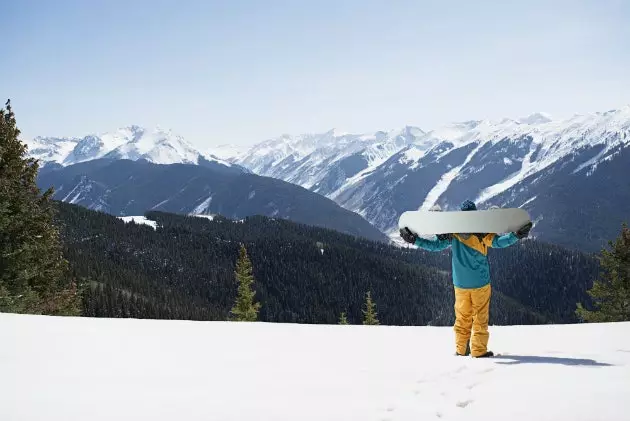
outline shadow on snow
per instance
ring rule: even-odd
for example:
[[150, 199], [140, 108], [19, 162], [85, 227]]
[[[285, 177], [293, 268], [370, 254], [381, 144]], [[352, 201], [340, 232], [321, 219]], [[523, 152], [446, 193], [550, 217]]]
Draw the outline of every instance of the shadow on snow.
[[495, 360], [499, 359], [504, 360], [496, 363], [501, 364], [511, 365], [518, 364], [556, 364], [570, 366], [587, 366], [606, 367], [613, 366], [613, 364], [599, 362], [591, 359], [582, 359], [559, 357], [540, 356], [522, 355], [497, 355], [492, 358]]

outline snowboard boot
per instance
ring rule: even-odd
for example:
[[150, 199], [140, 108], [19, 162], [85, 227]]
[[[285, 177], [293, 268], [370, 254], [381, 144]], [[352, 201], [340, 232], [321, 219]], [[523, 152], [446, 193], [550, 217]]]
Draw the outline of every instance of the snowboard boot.
[[487, 358], [495, 356], [493, 355], [495, 354], [491, 351], [486, 351], [488, 352], [473, 358]]

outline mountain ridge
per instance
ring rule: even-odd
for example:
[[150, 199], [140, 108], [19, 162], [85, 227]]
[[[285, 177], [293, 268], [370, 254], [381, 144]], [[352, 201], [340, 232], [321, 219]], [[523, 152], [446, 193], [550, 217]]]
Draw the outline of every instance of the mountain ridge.
[[102, 158], [135, 160], [142, 159], [158, 164], [171, 164], [178, 163], [198, 165], [203, 160], [228, 167], [233, 167], [232, 163], [221, 159], [209, 153], [204, 153], [195, 148], [181, 136], [174, 134], [172, 130], [163, 128], [159, 126], [151, 130], [137, 125], [131, 125], [119, 128], [113, 131], [87, 135], [83, 137], [45, 137], [39, 136], [26, 141], [30, 155], [46, 163], [54, 163], [65, 166]]
[[[566, 221], [567, 227], [561, 225], [562, 215], [555, 215], [552, 227], [542, 211], [556, 213], [556, 208], [562, 207], [544, 192], [559, 184], [576, 185], [582, 200], [596, 201], [601, 195], [601, 201], [611, 207], [615, 197], [613, 191], [602, 197], [602, 190], [585, 190], [569, 180], [595, 177], [599, 183], [610, 183], [627, 176], [617, 165], [606, 165], [613, 161], [627, 161], [630, 142], [630, 104], [620, 108], [601, 112], [574, 115], [568, 119], [554, 120], [546, 113], [534, 113], [522, 118], [496, 120], [472, 120], [449, 124], [407, 138], [372, 162], [365, 158], [368, 150], [355, 142], [347, 149], [327, 155], [325, 148], [308, 155], [296, 157], [290, 153], [260, 150], [255, 146], [246, 153], [233, 157], [231, 161], [247, 167], [253, 172], [286, 180], [303, 186], [331, 198], [344, 207], [360, 214], [382, 231], [393, 237], [397, 236], [397, 217], [406, 210], [428, 209], [437, 204], [446, 210], [457, 209], [462, 200], [473, 199], [482, 207], [499, 206], [525, 207], [542, 226], [533, 230], [544, 236], [552, 231], [588, 226], [594, 223], [607, 225], [601, 235], [589, 242], [571, 243], [560, 238], [562, 245], [593, 250], [600, 248], [618, 228], [624, 214], [630, 213], [630, 201], [624, 199], [611, 208], [612, 218], [608, 221], [591, 221], [584, 217]], [[346, 138], [361, 139], [361, 135], [345, 135]], [[369, 147], [378, 148], [379, 142], [373, 142]], [[608, 173], [614, 166], [616, 173]], [[280, 153], [282, 159], [273, 158]], [[529, 191], [535, 181], [536, 187]]]
[[236, 172], [227, 167], [211, 167], [207, 165], [175, 164], [156, 164], [143, 160], [122, 160], [98, 159], [67, 166], [45, 166], [40, 170], [37, 181], [38, 186], [43, 189], [54, 187], [54, 199], [119, 216], [140, 215], [152, 210], [158, 210], [182, 214], [210, 214], [219, 213], [229, 217], [240, 218], [257, 214], [288, 219], [306, 224], [334, 229], [353, 235], [366, 237], [372, 240], [386, 241], [386, 236], [357, 214], [341, 207], [330, 199], [288, 182], [244, 172]]

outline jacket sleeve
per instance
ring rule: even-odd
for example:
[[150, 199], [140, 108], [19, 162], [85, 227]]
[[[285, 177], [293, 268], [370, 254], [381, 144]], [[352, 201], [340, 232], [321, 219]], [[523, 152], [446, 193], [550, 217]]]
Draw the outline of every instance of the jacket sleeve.
[[501, 236], [495, 235], [493, 239], [490, 246], [494, 248], [505, 248], [510, 246], [518, 242], [518, 237], [513, 233], [509, 233]]
[[434, 240], [430, 240], [422, 238], [417, 238], [415, 245], [425, 250], [430, 251], [441, 251], [451, 246], [451, 240], [438, 240], [437, 238]]

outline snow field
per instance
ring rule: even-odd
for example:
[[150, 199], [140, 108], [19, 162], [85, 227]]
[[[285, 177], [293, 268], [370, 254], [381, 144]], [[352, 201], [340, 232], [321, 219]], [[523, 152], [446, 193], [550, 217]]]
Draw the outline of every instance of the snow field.
[[630, 409], [630, 323], [491, 327], [490, 348], [505, 355], [490, 360], [454, 356], [452, 327], [428, 327], [349, 326], [74, 318], [0, 314], [0, 397], [0, 417], [3, 421], [76, 420], [376, 420], [555, 420], [627, 420]]

